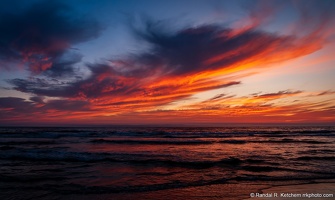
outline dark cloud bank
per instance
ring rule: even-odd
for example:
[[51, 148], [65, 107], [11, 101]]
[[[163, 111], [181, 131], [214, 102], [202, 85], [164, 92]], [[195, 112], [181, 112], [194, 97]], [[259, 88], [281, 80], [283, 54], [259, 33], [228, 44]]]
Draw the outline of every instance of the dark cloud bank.
[[[2, 108], [12, 108], [23, 111], [33, 107], [39, 103], [44, 104], [43, 109], [51, 108], [65, 110], [86, 110], [89, 105], [88, 100], [102, 97], [133, 96], [141, 96], [149, 93], [148, 86], [154, 82], [186, 77], [190, 77], [203, 72], [211, 72], [230, 67], [241, 62], [249, 61], [265, 60], [276, 54], [296, 49], [297, 38], [292, 36], [284, 36], [265, 32], [254, 28], [236, 33], [236, 31], [220, 25], [205, 25], [194, 27], [187, 27], [177, 31], [164, 32], [160, 24], [149, 20], [143, 24], [143, 29], [134, 31], [137, 37], [150, 45], [150, 50], [140, 53], [127, 55], [121, 58], [99, 63], [86, 64], [85, 67], [91, 72], [87, 78], [64, 82], [54, 78], [58, 78], [70, 75], [76, 75], [74, 65], [81, 62], [81, 55], [72, 50], [73, 45], [93, 39], [99, 36], [103, 28], [98, 22], [90, 18], [81, 17], [71, 11], [71, 8], [64, 4], [53, 1], [45, 1], [31, 6], [20, 13], [4, 12], [0, 13], [0, 25], [1, 29], [0, 36], [0, 59], [6, 69], [6, 63], [16, 62], [25, 63], [33, 74], [40, 74], [34, 78], [26, 79], [16, 79], [8, 80], [15, 90], [34, 95], [30, 102], [17, 98], [0, 98], [0, 104]], [[182, 89], [199, 92], [211, 89], [216, 89], [240, 84], [239, 80], [201, 87], [192, 90], [189, 85], [175, 84], [171, 80], [171, 85], [166, 85], [149, 89], [159, 91], [162, 96], [176, 92]], [[44, 96], [51, 97], [60, 97], [67, 100], [42, 101]], [[278, 94], [267, 94], [267, 96], [288, 94], [287, 90]], [[206, 83], [210, 80], [201, 80]], [[185, 97], [184, 93], [179, 95]]]
[[34, 74], [44, 73], [50, 76], [58, 76], [73, 74], [73, 65], [81, 60], [81, 56], [76, 52], [71, 49], [73, 45], [90, 40], [99, 36], [103, 28], [98, 22], [93, 19], [86, 17], [74, 12], [71, 7], [58, 1], [41, 1], [29, 6], [19, 12], [15, 10], [2, 10], [0, 14], [0, 59], [2, 68], [9, 68], [12, 62], [20, 63], [23, 65], [27, 65], [29, 70]]

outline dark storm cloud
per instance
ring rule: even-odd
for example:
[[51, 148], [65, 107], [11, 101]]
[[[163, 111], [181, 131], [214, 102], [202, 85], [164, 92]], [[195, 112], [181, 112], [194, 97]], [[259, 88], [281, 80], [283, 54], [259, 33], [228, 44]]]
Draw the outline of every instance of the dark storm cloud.
[[[285, 43], [289, 43], [289, 38], [281, 37], [258, 31], [248, 31], [243, 33], [243, 34], [232, 36], [233, 30], [214, 25], [206, 26], [202, 26], [194, 28], [187, 28], [175, 33], [166, 33], [162, 32], [159, 24], [156, 26], [151, 23], [147, 23], [144, 31], [137, 31], [137, 34], [150, 44], [152, 48], [151, 52], [135, 57], [138, 62], [144, 62], [156, 67], [157, 63], [163, 66], [167, 66], [166, 72], [175, 75], [180, 75], [199, 72], [202, 71], [213, 70], [229, 66], [238, 62], [256, 55], [265, 50], [268, 45], [279, 41]], [[212, 62], [209, 61], [217, 56], [217, 59]]]
[[28, 65], [30, 70], [34, 73], [39, 73], [48, 70], [48, 74], [55, 76], [60, 75], [65, 71], [71, 73], [71, 65], [80, 61], [77, 56], [73, 56], [64, 60], [63, 61], [65, 52], [69, 52], [72, 45], [90, 40], [96, 37], [100, 34], [102, 27], [94, 20], [87, 17], [83, 17], [79, 14], [74, 12], [70, 7], [58, 1], [40, 1], [30, 5], [25, 9], [19, 9], [18, 11], [11, 9], [4, 9], [0, 10], [0, 59], [3, 65], [9, 64], [12, 62], [20, 62]]
[[63, 82], [56, 79], [31, 78], [29, 79], [16, 79], [8, 80], [8, 83], [14, 85], [14, 89], [22, 92], [29, 93], [42, 96], [59, 97], [76, 97], [95, 98], [104, 96], [109, 95], [120, 95], [126, 92], [130, 94], [138, 88], [135, 86], [136, 82], [129, 82], [123, 77], [117, 76], [112, 68], [107, 65], [103, 64], [97, 64], [93, 66], [89, 65], [88, 67], [91, 71], [91, 75], [87, 79], [70, 82]]
[[0, 122], [6, 122], [7, 120], [10, 121], [14, 119], [20, 119], [20, 117], [27, 117], [32, 115], [37, 112], [33, 103], [25, 100], [26, 99], [14, 97], [0, 97]]
[[19, 111], [25, 112], [30, 111], [28, 112], [32, 111], [32, 103], [24, 100], [25, 99], [14, 97], [1, 97], [0, 100], [0, 109], [13, 109], [13, 110], [18, 112]]
[[53, 97], [70, 97], [75, 96], [76, 91], [70, 86], [66, 83], [56, 82], [52, 82], [48, 80], [39, 78], [24, 79], [20, 79], [19, 78], [15, 79], [12, 79], [7, 82], [15, 86], [14, 87], [13, 89], [26, 93], [29, 93], [37, 95]]
[[[54, 97], [78, 97], [91, 99], [108, 96], [113, 97], [121, 96], [130, 97], [137, 95], [142, 96], [142, 95], [154, 97], [167, 95], [175, 92], [181, 89], [185, 89], [186, 86], [182, 85], [169, 85], [152, 88], [148, 88], [148, 83], [142, 83], [141, 80], [136, 77], [131, 77], [123, 76], [118, 73], [110, 66], [103, 64], [97, 64], [89, 67], [91, 74], [89, 78], [72, 82], [61, 82], [61, 81], [37, 78], [25, 79], [13, 79], [8, 81], [8, 83], [12, 84], [15, 90], [36, 95]], [[206, 85], [200, 85], [194, 88], [187, 88], [186, 92], [192, 93], [228, 87], [241, 84], [238, 80], [229, 82]], [[175, 97], [185, 96], [186, 96], [182, 94]]]
[[86, 111], [90, 109], [90, 105], [89, 102], [78, 100], [51, 100], [44, 102], [41, 97], [33, 97], [30, 99], [34, 102], [28, 101], [22, 98], [12, 97], [0, 97], [0, 120], [5, 120], [8, 118], [13, 117], [28, 116], [32, 114], [39, 114], [43, 115], [50, 110], [56, 110], [61, 112], [64, 111]]
[[[255, 27], [235, 29], [228, 28], [217, 24], [188, 27], [176, 30], [163, 23], [148, 20], [143, 23], [141, 28], [133, 28], [135, 35], [143, 42], [149, 43], [149, 48], [144, 52], [135, 53], [103, 62], [85, 65], [91, 74], [85, 78], [67, 82], [53, 81], [41, 78], [19, 79], [8, 80], [13, 85], [15, 90], [40, 96], [72, 98], [98, 99], [102, 97], [108, 97], [112, 100], [128, 102], [135, 102], [134, 97], [146, 98], [150, 101], [155, 101], [149, 98], [168, 96], [172, 101], [179, 96], [188, 97], [198, 92], [227, 87], [240, 84], [237, 80], [214, 80], [212, 79], [232, 72], [238, 72], [245, 69], [284, 61], [314, 52], [321, 47], [319, 42], [312, 39], [310, 43], [300, 39], [296, 36], [284, 36], [259, 30], [256, 22]], [[63, 5], [53, 2], [51, 6], [43, 3], [20, 14], [15, 14], [4, 20], [0, 20], [0, 25], [8, 21], [24, 25], [20, 28], [11, 28], [1, 33], [5, 37], [6, 50], [17, 50], [12, 53], [24, 58], [23, 50], [28, 47], [34, 51], [27, 60], [35, 58], [41, 66], [36, 67], [44, 70], [43, 74], [55, 78], [76, 72], [73, 66], [81, 61], [81, 56], [70, 50], [71, 45], [94, 38], [100, 33], [101, 27], [94, 21], [74, 17], [65, 13], [70, 9]], [[281, 91], [277, 93], [258, 95], [257, 98], [269, 98], [282, 95], [298, 94], [290, 91]], [[33, 32], [29, 32], [21, 38], [18, 33], [29, 30], [30, 25], [36, 23], [36, 27]], [[13, 47], [9, 45], [14, 38], [19, 38]], [[254, 64], [243, 68], [243, 64]], [[22, 19], [34, 19], [38, 22]], [[45, 15], [46, 19], [38, 18]], [[113, 104], [118, 102], [106, 102]], [[14, 32], [14, 36], [9, 35]], [[43, 59], [47, 57], [51, 59]]]
[[75, 64], [80, 63], [80, 62], [82, 59], [82, 55], [81, 55], [78, 53], [67, 51], [60, 57], [56, 57], [53, 62], [51, 67], [48, 69], [42, 72], [42, 74], [47, 76], [50, 77], [58, 78], [61, 77], [67, 77], [76, 75], [77, 73], [76, 74], [77, 71], [75, 67]]
[[[66, 83], [52, 82], [41, 79], [15, 79], [8, 81], [13, 85], [15, 90], [40, 96], [61, 97], [78, 97], [92, 99], [103, 97], [129, 97], [140, 96], [155, 97], [173, 94], [186, 95], [191, 95], [198, 92], [221, 88], [239, 84], [239, 81], [227, 81], [211, 83], [210, 77], [203, 76], [201, 81], [193, 81], [192, 79], [202, 73], [207, 74], [243, 63], [254, 62], [265, 63], [269, 61], [274, 62], [290, 59], [290, 55], [299, 55], [287, 52], [295, 52], [300, 46], [295, 47], [296, 38], [269, 33], [253, 29], [238, 31], [217, 25], [206, 25], [178, 30], [163, 28], [161, 23], [155, 23], [149, 20], [144, 24], [142, 29], [134, 29], [134, 33], [142, 40], [148, 43], [151, 47], [145, 52], [132, 54], [102, 63], [87, 64], [87, 68], [91, 73], [89, 77]], [[61, 76], [66, 72], [71, 73], [75, 69], [71, 66], [80, 61], [81, 55], [62, 52], [62, 59], [54, 58], [53, 67], [43, 72], [49, 76], [56, 77]], [[69, 41], [77, 42], [78, 38], [74, 39], [70, 33], [60, 33]], [[277, 94], [265, 94], [257, 97], [264, 98], [274, 95], [282, 95], [287, 94], [291, 91], [282, 91]], [[187, 77], [191, 80], [183, 83], [177, 81]], [[82, 39], [88, 39], [87, 33], [83, 35]], [[166, 84], [154, 85], [165, 80]]]
[[[147, 94], [149, 96], [161, 96], [177, 92], [183, 89], [192, 93], [221, 88], [239, 84], [241, 82], [235, 81], [211, 84], [208, 85], [209, 79], [202, 85], [193, 88], [196, 83], [192, 85], [178, 84], [173, 82], [173, 78], [191, 77], [200, 72], [210, 72], [214, 70], [223, 69], [232, 65], [252, 58], [262, 53], [268, 55], [284, 49], [289, 43], [291, 39], [287, 37], [283, 37], [259, 31], [246, 31], [237, 35], [233, 35], [233, 31], [229, 29], [215, 25], [192, 28], [188, 28], [172, 33], [164, 33], [157, 27], [147, 24], [145, 31], [137, 32], [143, 40], [151, 44], [151, 48], [149, 52], [129, 55], [123, 58], [104, 63], [87, 64], [87, 68], [92, 72], [88, 78], [64, 84], [56, 83], [51, 83], [42, 79], [15, 79], [8, 81], [13, 85], [16, 90], [37, 95], [56, 97], [74, 97], [97, 98], [107, 96], [127, 96]], [[71, 59], [67, 62], [63, 62], [59, 67], [49, 70], [51, 76], [56, 76], [61, 74], [68, 70], [74, 70], [70, 67], [64, 68], [73, 64]], [[149, 87], [149, 85], [162, 80], [170, 80], [171, 84], [154, 87]], [[150, 82], [142, 80], [154, 77]], [[276, 48], [272, 48], [275, 43]]]

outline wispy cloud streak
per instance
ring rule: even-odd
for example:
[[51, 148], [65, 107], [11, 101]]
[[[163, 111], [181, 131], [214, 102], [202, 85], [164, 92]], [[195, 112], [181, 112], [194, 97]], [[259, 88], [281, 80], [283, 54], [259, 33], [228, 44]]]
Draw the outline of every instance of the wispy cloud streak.
[[[149, 19], [132, 28], [133, 33], [139, 40], [147, 45], [148, 49], [116, 58], [81, 64], [81, 55], [70, 50], [73, 45], [90, 40], [98, 36], [103, 28], [93, 20], [71, 16], [63, 16], [63, 12], [67, 12], [69, 8], [61, 4], [38, 4], [19, 14], [4, 14], [0, 21], [0, 27], [8, 26], [0, 34], [1, 39], [0, 60], [7, 62], [18, 61], [26, 64], [32, 73], [30, 79], [18, 78], [6, 81], [16, 90], [32, 96], [29, 101], [19, 98], [1, 98], [1, 108], [9, 117], [11, 112], [18, 116], [26, 113], [47, 112], [62, 114], [72, 112], [72, 118], [80, 118], [84, 115], [92, 117], [115, 115], [122, 116], [129, 113], [139, 116], [150, 113], [159, 116], [163, 113], [160, 109], [175, 102], [193, 99], [195, 94], [216, 89], [243, 87], [243, 81], [237, 78], [248, 70], [268, 67], [315, 52], [322, 48], [331, 34], [330, 24], [334, 4], [326, 1], [318, 6], [313, 3], [306, 5], [297, 4], [297, 9], [301, 10], [301, 20], [313, 19], [309, 28], [300, 28], [300, 33], [293, 31], [291, 35], [268, 32], [261, 29], [263, 25], [276, 9], [267, 4], [265, 8], [256, 6], [248, 17], [248, 23], [238, 26], [224, 26], [220, 24], [205, 24], [197, 26], [181, 28], [177, 30], [168, 28], [168, 24]], [[295, 103], [291, 108], [287, 105], [276, 105], [275, 100], [298, 96], [304, 93], [299, 90], [284, 90], [277, 92], [256, 94], [246, 97], [240, 97], [234, 94], [229, 95], [222, 93], [196, 105], [189, 105], [181, 108], [189, 117], [199, 115], [209, 116], [222, 115], [243, 116], [260, 114], [267, 116], [286, 116], [299, 115], [292, 107], [299, 107]], [[89, 72], [86, 77], [80, 77], [72, 67], [78, 63]], [[65, 79], [69, 74], [78, 75], [71, 79]], [[168, 113], [176, 113], [180, 112], [177, 108]], [[325, 95], [333, 92], [327, 91], [318, 95]]]

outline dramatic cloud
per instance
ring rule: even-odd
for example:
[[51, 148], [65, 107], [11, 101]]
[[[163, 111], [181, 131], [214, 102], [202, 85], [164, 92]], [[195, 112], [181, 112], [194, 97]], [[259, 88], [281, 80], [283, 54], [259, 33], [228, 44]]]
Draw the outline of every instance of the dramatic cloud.
[[[144, 32], [137, 32], [141, 38], [150, 44], [151, 48], [148, 52], [129, 55], [123, 58], [102, 63], [90, 64], [86, 66], [92, 74], [87, 78], [68, 82], [38, 78], [22, 79], [14, 79], [9, 81], [16, 90], [40, 96], [58, 97], [89, 101], [100, 107], [104, 105], [117, 105], [130, 108], [153, 108], [159, 105], [169, 104], [175, 101], [190, 97], [196, 93], [240, 84], [239, 81], [229, 79], [226, 75], [242, 71], [260, 65], [265, 66], [274, 62], [279, 62], [307, 54], [314, 49], [315, 44], [307, 44], [297, 45], [298, 38], [277, 35], [255, 30], [248, 30], [240, 32], [236, 35], [234, 30], [214, 25], [183, 29], [174, 33], [162, 33], [161, 29], [149, 23]], [[260, 95], [256, 98], [273, 98], [297, 94], [301, 91], [280, 91], [280, 92]], [[301, 48], [310, 49], [309, 51], [300, 51]]]
[[151, 97], [169, 95], [173, 93], [178, 94], [191, 94], [198, 92], [225, 87], [240, 83], [235, 81], [219, 80], [212, 79], [230, 73], [237, 72], [244, 69], [254, 67], [254, 65], [261, 64], [265, 65], [272, 62], [279, 62], [299, 56], [304, 55], [305, 51], [298, 55], [293, 52], [301, 48], [308, 48], [309, 44], [302, 46], [294, 46], [295, 38], [284, 36], [280, 36], [260, 31], [250, 30], [236, 35], [232, 35], [232, 30], [217, 26], [202, 26], [195, 28], [187, 28], [172, 34], [166, 34], [158, 31], [158, 27], [152, 28], [151, 24], [144, 33], [139, 33], [152, 47], [149, 52], [129, 56], [123, 59], [113, 60], [109, 63], [95, 64], [87, 66], [91, 72], [91, 76], [85, 80], [63, 84], [58, 83], [50, 84], [40, 79], [30, 80], [14, 79], [9, 82], [15, 85], [16, 90], [32, 93], [39, 95], [58, 97], [73, 97], [96, 98], [109, 96], [114, 97], [126, 96], [131, 97], [137, 95]]
[[74, 96], [76, 91], [70, 90], [73, 88], [68, 88], [67, 84], [63, 82], [56, 80], [52, 81], [40, 78], [32, 78], [30, 79], [15, 79], [9, 80], [9, 83], [15, 85], [14, 89], [21, 92], [30, 93], [40, 96], [59, 97], [69, 97]]
[[162, 33], [159, 23], [156, 27], [151, 21], [147, 26], [144, 32], [137, 33], [152, 46], [151, 51], [134, 58], [136, 63], [144, 63], [150, 66], [160, 66], [165, 69], [165, 73], [172, 76], [207, 72], [205, 73], [213, 72], [241, 64], [252, 59], [257, 60], [257, 55], [265, 54], [266, 57], [260, 58], [264, 60], [276, 53], [281, 53], [287, 51], [289, 46], [293, 45], [293, 38], [266, 33], [261, 31], [251, 30], [236, 35], [234, 30], [229, 29], [215, 25], [202, 26], [194, 28], [188, 28], [181, 30], [176, 33]]
[[36, 112], [35, 107], [33, 103], [25, 100], [25, 99], [14, 97], [2, 97], [4, 98], [0, 98], [0, 116], [1, 122], [6, 124], [11, 122], [14, 121], [26, 120], [31, 119], [33, 115], [34, 116]]
[[[38, 118], [45, 120], [49, 119], [54, 120], [55, 118], [62, 117], [67, 119], [71, 119], [71, 114], [77, 113], [76, 117], [77, 119], [78, 115], [85, 114], [85, 111], [90, 111], [90, 106], [89, 102], [82, 101], [76, 100], [51, 100], [45, 101], [39, 97], [32, 97], [29, 102], [22, 98], [12, 97], [2, 97], [0, 100], [0, 118], [2, 122], [9, 122], [23, 119], [24, 121], [31, 120], [36, 120]], [[64, 116], [69, 115], [66, 117]]]
[[72, 72], [71, 65], [80, 61], [80, 56], [76, 55], [65, 55], [72, 54], [70, 49], [72, 45], [92, 39], [96, 37], [100, 34], [102, 27], [95, 21], [89, 18], [80, 16], [72, 12], [70, 7], [57, 1], [42, 1], [32, 5], [20, 12], [16, 12], [16, 10], [2, 10], [0, 13], [0, 26], [1, 30], [0, 35], [0, 57], [2, 68], [9, 68], [11, 62], [18, 62], [28, 66], [31, 71], [36, 74], [46, 71], [53, 76], [62, 75], [64, 71]]
[[0, 106], [1, 110], [11, 110], [16, 109], [14, 110], [22, 112], [29, 110], [32, 104], [31, 102], [28, 102], [21, 98], [13, 97], [9, 97], [5, 98], [0, 98]]
[[[276, 15], [275, 9], [268, 4], [253, 7], [247, 17], [234, 24], [205, 23], [195, 26], [185, 26], [178, 29], [168, 22], [151, 20], [145, 20], [131, 28], [136, 37], [145, 48], [108, 59], [100, 59], [91, 63], [81, 63], [82, 55], [72, 48], [75, 44], [91, 40], [100, 34], [102, 27], [94, 20], [77, 15], [67, 6], [54, 1], [49, 2], [45, 1], [28, 7], [17, 13], [1, 10], [0, 25], [2, 31], [0, 35], [0, 62], [3, 68], [8, 68], [15, 62], [27, 66], [32, 73], [28, 78], [13, 78], [7, 81], [15, 90], [28, 94], [27, 100], [11, 97], [0, 98], [1, 110], [9, 116], [23, 116], [29, 112], [40, 117], [44, 112], [48, 116], [64, 116], [68, 118], [84, 119], [115, 116], [120, 120], [133, 117], [134, 121], [144, 116], [148, 119], [162, 117], [168, 113], [173, 117], [180, 115], [194, 119], [200, 114], [205, 121], [216, 116], [252, 118], [258, 115], [264, 117], [280, 116], [280, 117], [308, 115], [324, 109], [330, 109], [329, 113], [333, 112], [332, 103], [325, 98], [323, 104], [318, 104], [295, 102], [304, 92], [300, 90], [282, 90], [288, 88], [300, 88], [298, 87], [287, 87], [267, 93], [255, 93], [246, 97], [255, 90], [239, 95], [234, 93], [234, 88], [242, 88], [246, 83], [241, 79], [254, 73], [260, 73], [264, 69], [292, 59], [303, 57], [319, 50], [325, 45], [334, 32], [331, 27], [334, 5], [330, 0], [323, 3], [309, 2], [304, 5], [299, 2], [291, 9], [298, 9], [296, 18], [299, 23], [291, 22], [289, 31], [281, 33], [264, 29], [264, 23]], [[230, 87], [230, 92], [221, 91], [197, 102], [196, 96], [202, 93]], [[313, 96], [325, 96], [334, 92], [330, 90]], [[80, 65], [85, 71], [84, 76], [74, 67]], [[302, 20], [311, 20], [310, 26]], [[282, 6], [290, 4], [286, 2]]]

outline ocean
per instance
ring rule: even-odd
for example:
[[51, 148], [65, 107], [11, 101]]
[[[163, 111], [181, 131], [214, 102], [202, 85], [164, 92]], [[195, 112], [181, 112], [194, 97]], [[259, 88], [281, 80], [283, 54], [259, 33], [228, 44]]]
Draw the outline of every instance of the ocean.
[[266, 187], [277, 185], [308, 183], [318, 180], [328, 180], [335, 179], [335, 127], [282, 127], [262, 127], [176, 128], [134, 128], [30, 128], [0, 128], [0, 199], [138, 199], [241, 199], [248, 198], [250, 193], [258, 191], [261, 186]]

